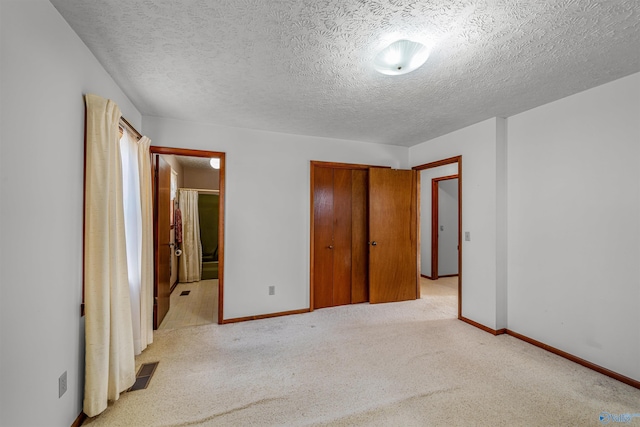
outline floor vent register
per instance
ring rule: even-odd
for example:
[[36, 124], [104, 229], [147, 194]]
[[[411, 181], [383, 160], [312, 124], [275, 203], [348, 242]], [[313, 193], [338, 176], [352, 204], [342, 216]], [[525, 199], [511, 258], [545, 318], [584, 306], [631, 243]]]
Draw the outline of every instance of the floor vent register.
[[157, 367], [159, 362], [153, 362], [151, 363], [143, 364], [138, 372], [136, 376], [136, 380], [134, 384], [128, 391], [134, 391], [139, 390], [146, 389]]

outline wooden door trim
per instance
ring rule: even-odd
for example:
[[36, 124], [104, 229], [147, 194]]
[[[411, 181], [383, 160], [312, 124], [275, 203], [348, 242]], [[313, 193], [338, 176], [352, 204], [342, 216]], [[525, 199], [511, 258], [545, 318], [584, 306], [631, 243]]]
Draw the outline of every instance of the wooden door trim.
[[438, 238], [437, 234], [438, 230], [438, 223], [439, 219], [438, 210], [439, 206], [438, 205], [439, 201], [438, 194], [438, 182], [433, 178], [431, 188], [431, 205], [432, 207], [431, 218], [431, 276], [432, 280], [438, 280], [438, 255], [437, 250]]
[[[431, 238], [431, 276], [432, 280], [436, 280], [440, 277], [445, 277], [438, 274], [438, 245], [439, 205], [439, 182], [441, 181], [459, 178], [458, 174], [433, 178], [432, 181], [432, 212], [431, 219], [432, 217]], [[457, 231], [460, 235], [460, 230]]]
[[223, 316], [224, 276], [224, 259], [225, 205], [226, 180], [225, 176], [226, 166], [226, 152], [199, 150], [169, 147], [151, 146], [150, 149], [151, 154], [170, 155], [211, 158], [216, 157], [220, 159], [220, 172], [219, 185], [220, 189], [219, 196], [219, 213], [218, 226], [219, 230], [218, 239], [219, 244], [218, 257], [219, 259], [218, 270], [218, 324], [223, 324], [224, 314]]
[[[463, 253], [462, 237], [463, 233], [462, 228], [462, 194], [463, 172], [463, 167], [462, 156], [460, 155], [420, 165], [414, 166], [412, 169], [420, 171], [446, 165], [457, 163], [458, 167], [458, 232], [458, 248], [459, 246], [458, 256], [458, 319], [462, 319], [462, 300], [463, 294], [462, 290], [463, 276], [462, 252]], [[417, 186], [417, 195], [419, 201], [420, 199], [419, 186]], [[418, 245], [420, 245], [420, 239], [418, 239]], [[418, 246], [418, 254], [420, 249]], [[419, 183], [422, 180], [418, 179]]]
[[314, 267], [315, 257], [315, 252], [314, 248], [315, 240], [314, 236], [315, 228], [314, 224], [315, 220], [314, 206], [315, 196], [314, 186], [315, 172], [315, 167], [323, 167], [316, 164], [320, 162], [310, 161], [310, 179], [309, 183], [310, 189], [310, 262], [309, 266], [310, 276], [309, 310], [311, 313], [314, 309], [314, 283], [315, 271]]
[[316, 161], [312, 160], [310, 163], [313, 170], [314, 165], [316, 167], [321, 167], [335, 169], [337, 168], [342, 169], [369, 170], [368, 169], [377, 167], [382, 168], [391, 168], [387, 166], [380, 166], [356, 164], [332, 162]]
[[151, 154], [152, 193], [153, 205], [153, 229], [152, 233], [153, 237], [153, 306], [152, 314], [153, 318], [153, 329], [157, 331], [159, 324], [158, 319], [158, 307], [157, 303], [158, 293], [158, 286], [157, 267], [159, 255], [158, 234], [158, 203], [158, 186], [157, 182], [158, 168], [158, 157], [152, 153]]
[[428, 163], [416, 166], [411, 169], [418, 170], [423, 170], [437, 167], [455, 163], [461, 163], [462, 159], [462, 156], [456, 156], [448, 158]]

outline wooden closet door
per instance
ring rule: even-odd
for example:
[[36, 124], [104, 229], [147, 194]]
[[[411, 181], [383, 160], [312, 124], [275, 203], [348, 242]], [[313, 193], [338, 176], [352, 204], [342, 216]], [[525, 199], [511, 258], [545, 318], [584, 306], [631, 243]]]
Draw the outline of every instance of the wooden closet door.
[[418, 275], [417, 244], [417, 228], [416, 171], [373, 168], [369, 172], [369, 230], [371, 242], [369, 264], [369, 281], [370, 303], [376, 303], [408, 300], [417, 298]]
[[313, 304], [314, 308], [329, 307], [333, 305], [333, 193], [333, 170], [328, 168], [315, 167], [313, 182], [314, 206], [314, 241], [313, 248], [314, 252], [313, 263], [314, 273]]
[[334, 180], [333, 193], [333, 301], [333, 306], [351, 304], [352, 255], [352, 171], [348, 169], [333, 169], [333, 182]]
[[368, 301], [367, 240], [367, 179], [368, 171], [364, 169], [351, 169], [347, 167], [326, 167], [314, 165], [313, 170], [313, 274], [313, 309]]
[[368, 268], [368, 226], [367, 209], [368, 199], [367, 195], [368, 191], [368, 170], [352, 170], [352, 223], [351, 264], [351, 303], [361, 303], [369, 301]]

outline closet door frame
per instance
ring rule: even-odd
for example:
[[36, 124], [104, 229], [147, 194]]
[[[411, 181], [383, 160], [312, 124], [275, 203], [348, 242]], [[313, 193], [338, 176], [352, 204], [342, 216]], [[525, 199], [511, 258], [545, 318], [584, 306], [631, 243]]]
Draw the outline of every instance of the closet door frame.
[[315, 251], [314, 247], [315, 239], [315, 219], [314, 204], [315, 200], [314, 181], [314, 177], [316, 168], [344, 169], [359, 170], [368, 170], [372, 168], [390, 168], [387, 166], [356, 164], [316, 161], [311, 161], [310, 164], [310, 292], [309, 296], [310, 300], [309, 307], [312, 312], [314, 309], [314, 290], [315, 270], [314, 266], [315, 256]]

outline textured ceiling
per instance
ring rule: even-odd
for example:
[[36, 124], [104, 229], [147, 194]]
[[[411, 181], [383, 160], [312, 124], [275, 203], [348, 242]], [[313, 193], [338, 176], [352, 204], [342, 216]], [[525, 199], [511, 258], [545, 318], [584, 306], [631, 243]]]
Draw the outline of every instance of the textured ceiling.
[[176, 155], [175, 158], [184, 168], [200, 170], [214, 171], [211, 166], [209, 158], [196, 157]]
[[[636, 0], [349, 0], [50, 0], [143, 114], [290, 133], [410, 146], [491, 117], [506, 117], [640, 70], [640, 2]], [[430, 59], [418, 70], [401, 76], [385, 76], [373, 70], [373, 57], [384, 47], [399, 38], [418, 40], [431, 47]]]

